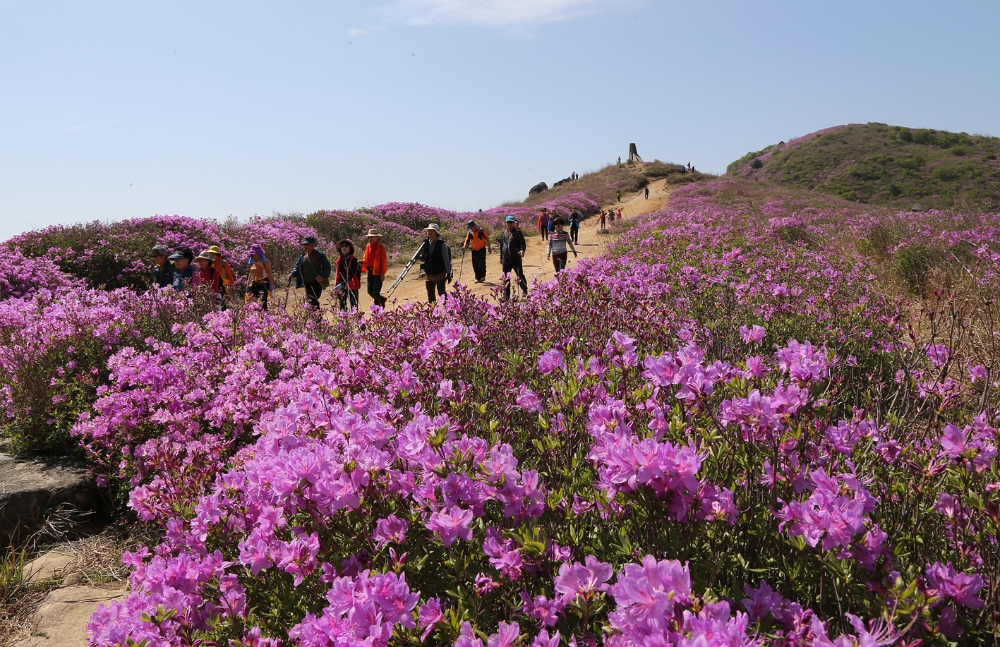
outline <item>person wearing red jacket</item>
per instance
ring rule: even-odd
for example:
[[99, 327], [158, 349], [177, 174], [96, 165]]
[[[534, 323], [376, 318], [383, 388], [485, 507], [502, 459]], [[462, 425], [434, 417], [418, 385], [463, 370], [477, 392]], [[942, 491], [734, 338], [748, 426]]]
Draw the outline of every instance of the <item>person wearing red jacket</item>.
[[195, 292], [202, 292], [208, 295], [214, 305], [221, 305], [222, 301], [221, 286], [222, 288], [222, 277], [214, 265], [214, 259], [208, 252], [202, 252], [195, 260], [199, 267], [199, 271], [195, 272], [192, 278], [192, 286], [195, 288]]
[[358, 300], [361, 281], [361, 265], [355, 255], [355, 247], [353, 241], [345, 239], [338, 243], [339, 256], [336, 262], [336, 271], [334, 292], [338, 299], [341, 310], [356, 309], [359, 304]]

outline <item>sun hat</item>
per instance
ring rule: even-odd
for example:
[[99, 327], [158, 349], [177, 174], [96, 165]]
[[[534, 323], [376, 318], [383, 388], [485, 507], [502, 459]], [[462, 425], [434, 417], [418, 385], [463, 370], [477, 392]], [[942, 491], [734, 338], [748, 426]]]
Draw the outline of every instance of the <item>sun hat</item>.
[[168, 260], [178, 260], [182, 258], [186, 258], [189, 260], [193, 260], [194, 256], [193, 251], [189, 247], [183, 246], [179, 246], [174, 249], [173, 255], [172, 253], [168, 258]]
[[205, 250], [205, 253], [210, 253], [215, 254], [221, 256], [221, 251], [219, 247], [215, 245], [212, 245]]
[[510, 215], [505, 218], [505, 222], [516, 222], [516, 220], [514, 216]]
[[381, 234], [377, 233], [375, 229], [373, 228], [368, 230], [367, 237], [381, 237]]
[[215, 259], [208, 255], [209, 253], [207, 249], [206, 251], [204, 251], [196, 257], [196, 260], [201, 259], [207, 260], [214, 263]]
[[177, 251], [176, 251], [168, 256], [168, 260], [175, 261], [175, 260], [179, 260], [187, 257], [184, 253]]
[[266, 256], [263, 248], [258, 242], [250, 246], [249, 253], [251, 255], [257, 255], [262, 257]]
[[341, 249], [342, 247], [346, 245], [350, 247], [350, 253], [353, 255], [355, 252], [355, 246], [352, 240], [348, 239], [342, 239], [337, 244], [337, 250]]
[[470, 220], [469, 222], [468, 220], [467, 227], [470, 228], [476, 226], [476, 222], [474, 220]]
[[313, 236], [305, 236], [300, 240], [300, 245], [315, 244], [317, 243], [317, 238]]
[[438, 233], [440, 233], [440, 231], [439, 227], [436, 223], [432, 223], [423, 229], [425, 230], [423, 231], [428, 231], [432, 230]]

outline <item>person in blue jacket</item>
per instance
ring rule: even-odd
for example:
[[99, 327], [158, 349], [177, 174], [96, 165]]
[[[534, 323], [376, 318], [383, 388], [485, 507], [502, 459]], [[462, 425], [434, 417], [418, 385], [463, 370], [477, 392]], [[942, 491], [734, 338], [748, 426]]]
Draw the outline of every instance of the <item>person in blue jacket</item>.
[[324, 288], [328, 284], [332, 271], [332, 266], [324, 253], [316, 249], [318, 240], [312, 236], [306, 236], [301, 241], [303, 251], [289, 277], [296, 280], [295, 289], [305, 288], [306, 297], [309, 304], [316, 308], [320, 306], [320, 297]]

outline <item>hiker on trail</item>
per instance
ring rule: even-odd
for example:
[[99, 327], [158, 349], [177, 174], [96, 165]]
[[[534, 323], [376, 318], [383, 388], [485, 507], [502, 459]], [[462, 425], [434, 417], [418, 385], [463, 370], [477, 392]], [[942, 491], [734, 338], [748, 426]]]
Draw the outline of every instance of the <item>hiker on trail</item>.
[[428, 298], [428, 302], [432, 304], [436, 302], [436, 293], [443, 297], [446, 293], [446, 283], [452, 282], [452, 272], [451, 251], [449, 247], [440, 236], [439, 226], [432, 222], [424, 230], [427, 237], [427, 244], [418, 259], [422, 261], [421, 268], [425, 273], [425, 282]]
[[173, 264], [175, 268], [172, 285], [176, 291], [185, 291], [190, 285], [193, 279], [194, 273], [194, 254], [189, 248], [181, 246], [176, 248], [168, 258]]
[[581, 220], [581, 215], [575, 211], [569, 215], [570, 233], [570, 237], [574, 243], [578, 243], [578, 239]]
[[542, 240], [546, 240], [550, 229], [549, 225], [550, 223], [550, 216], [545, 207], [542, 207], [538, 219], [538, 227]]
[[647, 186], [644, 191], [644, 196], [648, 201], [649, 195], [649, 187]]
[[345, 311], [351, 308], [357, 308], [359, 304], [359, 293], [361, 281], [361, 266], [355, 255], [355, 245], [350, 239], [343, 239], [338, 244], [339, 255], [336, 263], [335, 292], [339, 302], [340, 310]]
[[607, 212], [602, 210], [600, 214], [600, 229], [605, 231], [606, 227]]
[[206, 250], [196, 257], [195, 261], [199, 267], [198, 271], [194, 273], [191, 284], [196, 291], [202, 291], [208, 295], [214, 305], [221, 305], [223, 285], [221, 275], [215, 265], [215, 260], [212, 254]]
[[367, 293], [372, 297], [374, 304], [384, 308], [387, 300], [381, 293], [388, 267], [387, 252], [385, 246], [380, 242], [381, 235], [374, 229], [370, 229], [367, 235], [368, 241], [362, 261], [362, 271], [367, 273]]
[[620, 167], [621, 163], [621, 158], [619, 155], [617, 162], [617, 163]]
[[609, 217], [609, 221], [612, 225], [614, 223], [616, 214], [614, 209], [610, 209], [608, 211]]
[[153, 275], [152, 284], [160, 288], [172, 285], [176, 269], [171, 261], [168, 260], [170, 253], [166, 246], [158, 245], [152, 248], [152, 254], [155, 265]]
[[620, 189], [615, 189], [615, 197], [618, 198], [618, 202], [622, 202], [622, 190]]
[[522, 261], [527, 247], [525, 239], [514, 216], [507, 216], [505, 220], [506, 228], [500, 239], [500, 261], [505, 279], [505, 300], [509, 300], [510, 296], [511, 273], [516, 273], [519, 284], [525, 296], [528, 292], [527, 282], [524, 274]]
[[248, 288], [247, 301], [254, 300], [260, 301], [263, 310], [268, 310], [268, 298], [273, 292], [275, 287], [271, 262], [267, 260], [261, 244], [256, 243], [250, 246], [248, 265]]
[[230, 263], [222, 258], [221, 251], [219, 246], [214, 245], [209, 247], [206, 251], [214, 260], [214, 267], [219, 274], [221, 279], [221, 294], [224, 298], [230, 288], [235, 284], [235, 276]]
[[579, 257], [570, 234], [564, 231], [564, 221], [559, 217], [555, 217], [555, 230], [549, 238], [547, 259], [551, 258], [556, 272], [563, 270], [566, 266], [568, 257], [567, 244], [573, 252], [575, 257]]
[[361, 264], [362, 272], [367, 272], [367, 293], [373, 299], [374, 305], [385, 308], [386, 298], [380, 295], [388, 267], [387, 252], [385, 247], [380, 241], [381, 235], [374, 229], [370, 229], [367, 234], [368, 240]]
[[622, 219], [622, 211], [620, 207], [617, 211], [617, 217], [619, 220]]
[[492, 254], [492, 247], [489, 235], [483, 228], [479, 227], [475, 221], [469, 221], [468, 226], [468, 232], [463, 245], [463, 249], [470, 249], [475, 277], [475, 281], [478, 283], [485, 281], [487, 269], [486, 262], [486, 257], [487, 253]]
[[320, 298], [324, 288], [328, 285], [332, 269], [331, 265], [325, 254], [316, 249], [317, 239], [313, 236], [306, 236], [300, 241], [303, 251], [289, 277], [296, 280], [295, 289], [304, 288], [308, 303], [315, 308], [320, 308]]

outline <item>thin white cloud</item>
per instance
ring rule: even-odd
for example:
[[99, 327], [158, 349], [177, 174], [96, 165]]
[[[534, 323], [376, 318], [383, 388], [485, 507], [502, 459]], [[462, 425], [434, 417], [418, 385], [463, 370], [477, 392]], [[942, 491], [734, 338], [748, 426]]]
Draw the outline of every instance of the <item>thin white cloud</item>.
[[385, 23], [415, 26], [444, 25], [466, 25], [488, 27], [521, 29], [543, 24], [561, 21], [602, 12], [622, 4], [622, 0], [397, 0], [376, 10]]

